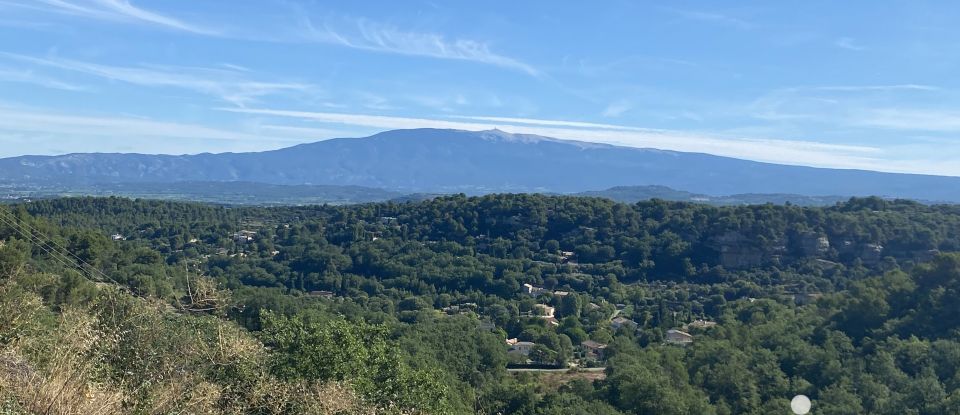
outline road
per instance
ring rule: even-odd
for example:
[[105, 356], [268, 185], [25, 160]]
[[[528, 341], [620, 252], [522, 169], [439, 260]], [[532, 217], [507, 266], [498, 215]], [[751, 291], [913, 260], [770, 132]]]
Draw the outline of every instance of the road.
[[[510, 372], [534, 372], [557, 373], [566, 373], [570, 371], [570, 368], [550, 369], [522, 368], [508, 368], [507, 371]], [[602, 372], [606, 369], [602, 367], [596, 368], [578, 368], [577, 371], [582, 373], [583, 372]]]

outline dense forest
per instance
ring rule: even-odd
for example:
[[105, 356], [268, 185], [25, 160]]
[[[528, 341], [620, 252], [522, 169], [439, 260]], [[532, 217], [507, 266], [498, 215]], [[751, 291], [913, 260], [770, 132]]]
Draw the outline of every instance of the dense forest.
[[812, 397], [816, 414], [960, 414], [960, 309], [955, 301], [960, 282], [960, 207], [870, 198], [854, 199], [828, 207], [761, 205], [722, 207], [657, 200], [626, 204], [598, 198], [531, 195], [455, 196], [409, 203], [257, 208], [110, 198], [75, 198], [44, 200], [0, 208], [0, 409], [12, 413], [36, 413], [55, 406], [62, 413], [188, 413], [753, 414], [790, 413], [789, 399], [798, 393]]

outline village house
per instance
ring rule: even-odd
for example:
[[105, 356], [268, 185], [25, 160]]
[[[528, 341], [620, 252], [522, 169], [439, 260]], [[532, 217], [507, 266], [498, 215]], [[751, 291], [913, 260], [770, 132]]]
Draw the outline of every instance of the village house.
[[524, 293], [532, 297], [536, 297], [543, 294], [547, 291], [545, 288], [539, 287], [534, 286], [526, 282], [523, 286]]
[[584, 357], [589, 359], [598, 360], [602, 360], [608, 344], [600, 343], [592, 340], [588, 340], [581, 343], [581, 347], [584, 353]]
[[554, 290], [553, 295], [559, 297], [564, 297], [570, 294], [568, 291], [555, 291]]
[[119, 241], [127, 239], [122, 235], [118, 233], [119, 234], [115, 234], [111, 235], [111, 239], [114, 241]]
[[666, 334], [666, 342], [669, 344], [684, 346], [691, 344], [694, 340], [693, 336], [686, 332], [674, 329], [669, 329]]
[[242, 230], [241, 231], [234, 233], [233, 236], [234, 241], [240, 243], [253, 242], [256, 231]]
[[511, 347], [507, 353], [517, 355], [528, 356], [536, 344], [532, 342], [523, 341], [519, 341], [515, 338], [511, 339], [507, 339], [506, 344]]
[[543, 304], [537, 304], [534, 306], [539, 312], [539, 316], [545, 318], [555, 318], [555, 307], [550, 306]]

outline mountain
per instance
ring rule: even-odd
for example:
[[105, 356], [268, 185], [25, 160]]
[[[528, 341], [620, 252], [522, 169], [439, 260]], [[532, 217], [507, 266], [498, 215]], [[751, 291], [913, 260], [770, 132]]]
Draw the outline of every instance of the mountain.
[[606, 190], [581, 192], [574, 194], [578, 196], [600, 197], [627, 203], [635, 203], [641, 201], [653, 199], [701, 203], [716, 205], [745, 205], [770, 203], [779, 204], [789, 203], [801, 206], [827, 206], [848, 200], [848, 197], [838, 196], [810, 196], [791, 194], [744, 194], [713, 196], [704, 194], [699, 194], [673, 189], [663, 186], [617, 186]]
[[0, 180], [21, 184], [32, 183], [72, 186], [111, 183], [148, 183], [238, 181], [288, 185], [350, 185], [385, 189], [405, 193], [580, 192], [617, 186], [658, 185], [708, 195], [759, 193], [860, 196], [871, 195], [939, 201], [960, 202], [960, 177], [917, 175], [779, 165], [704, 154], [624, 147], [506, 133], [498, 130], [475, 132], [455, 130], [418, 129], [389, 131], [364, 138], [339, 138], [265, 152], [182, 155], [156, 155], [91, 153], [56, 156], [26, 156], [0, 159]]

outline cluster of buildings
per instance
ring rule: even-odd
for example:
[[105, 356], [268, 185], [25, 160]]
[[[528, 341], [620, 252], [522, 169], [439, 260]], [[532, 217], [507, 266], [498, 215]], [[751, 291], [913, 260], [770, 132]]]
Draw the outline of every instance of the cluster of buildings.
[[248, 230], [242, 230], [237, 232], [232, 235], [234, 241], [238, 243], [246, 243], [254, 241], [257, 232]]

